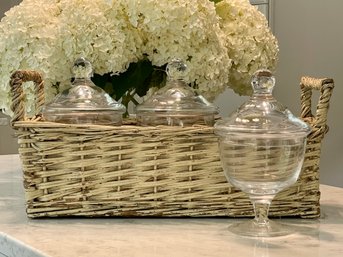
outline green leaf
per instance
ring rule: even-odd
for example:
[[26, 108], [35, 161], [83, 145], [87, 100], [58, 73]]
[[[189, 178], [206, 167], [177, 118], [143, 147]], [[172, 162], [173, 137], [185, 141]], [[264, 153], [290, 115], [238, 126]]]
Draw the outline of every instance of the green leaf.
[[114, 75], [112, 76], [108, 73], [103, 75], [95, 74], [91, 80], [98, 86], [102, 88], [112, 97], [117, 100], [121, 99], [127, 92], [135, 90], [133, 91], [141, 97], [144, 96], [151, 87], [160, 87], [164, 85], [166, 78], [165, 69], [166, 65], [161, 67], [157, 67], [153, 66], [151, 62], [147, 59], [143, 59], [136, 63], [131, 63], [126, 71], [118, 75]]
[[154, 69], [150, 61], [145, 59], [135, 63], [131, 63], [126, 71], [118, 75], [111, 76], [110, 73], [102, 75], [95, 74], [92, 79], [95, 84], [102, 88], [114, 98], [118, 100], [124, 96], [128, 91], [135, 89], [136, 93], [141, 96], [145, 95], [149, 89], [150, 85], [150, 80], [152, 76]]
[[136, 84], [131, 88], [134, 88], [136, 93], [140, 96], [144, 96], [149, 89], [150, 87], [149, 83], [153, 73], [154, 69], [151, 62], [147, 60], [144, 60], [137, 62], [134, 68], [135, 70], [130, 78], [132, 82]]

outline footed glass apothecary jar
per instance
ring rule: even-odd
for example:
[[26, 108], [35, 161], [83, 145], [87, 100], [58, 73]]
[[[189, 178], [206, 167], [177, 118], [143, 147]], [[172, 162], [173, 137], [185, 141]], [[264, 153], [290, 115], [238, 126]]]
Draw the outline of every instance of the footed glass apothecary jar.
[[75, 61], [73, 68], [74, 78], [70, 88], [57, 95], [52, 102], [44, 106], [42, 113], [45, 120], [55, 122], [77, 124], [88, 124], [111, 125], [121, 125], [123, 113], [125, 112], [125, 106], [117, 102], [113, 99], [102, 89], [96, 86], [90, 79], [93, 73], [92, 64], [84, 58], [80, 58]]
[[252, 201], [255, 213], [255, 219], [248, 222], [238, 223], [230, 226], [229, 230], [239, 235], [257, 237], [281, 236], [289, 233], [288, 228], [268, 220], [268, 211], [272, 200], [277, 193], [295, 183], [300, 173], [303, 163], [307, 137], [311, 130], [307, 124], [296, 117], [286, 108], [273, 97], [272, 92], [275, 83], [275, 79], [269, 70], [259, 70], [254, 75], [252, 79], [253, 94], [251, 98], [227, 118], [217, 122], [215, 126], [215, 132], [219, 137], [219, 146], [220, 156], [225, 176], [232, 185], [246, 193]]
[[185, 73], [187, 68], [183, 62], [177, 59], [175, 59], [167, 65], [167, 82], [165, 86], [157, 91], [153, 95], [140, 105], [138, 105], [136, 111], [138, 124], [145, 126], [167, 125], [168, 126], [179, 126], [206, 125], [213, 126], [215, 117], [218, 112], [216, 107], [209, 102], [202, 96], [196, 93], [183, 79]]

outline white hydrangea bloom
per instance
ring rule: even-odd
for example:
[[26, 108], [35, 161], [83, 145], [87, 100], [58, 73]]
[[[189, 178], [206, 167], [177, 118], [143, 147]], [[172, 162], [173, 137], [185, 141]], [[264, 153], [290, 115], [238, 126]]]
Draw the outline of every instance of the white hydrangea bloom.
[[254, 72], [262, 68], [267, 68], [273, 71], [276, 67], [278, 52], [278, 44], [276, 39], [271, 32], [266, 19], [263, 14], [258, 11], [256, 7], [251, 5], [249, 0], [223, 0], [216, 5], [216, 10], [221, 19], [221, 28], [226, 36], [226, 44], [228, 51], [228, 55], [233, 59], [232, 67], [230, 71], [230, 87], [237, 93], [246, 95], [251, 92], [250, 80]]
[[[56, 93], [56, 88], [52, 85], [60, 85], [60, 91], [70, 85], [72, 63], [79, 57], [84, 56], [92, 62], [96, 73], [101, 74], [110, 72], [117, 73], [125, 71], [130, 63], [138, 61], [142, 55], [138, 52], [140, 37], [131, 27], [126, 18], [119, 3], [100, 0], [48, 0], [44, 1], [34, 0], [24, 0], [21, 4], [11, 9], [0, 23], [0, 34], [4, 35], [4, 40], [1, 41], [0, 48], [1, 65], [0, 108], [5, 108], [7, 113], [11, 114], [9, 110], [10, 99], [8, 83], [12, 72], [19, 69], [31, 69], [36, 70], [44, 75], [46, 101], [50, 101]], [[26, 90], [27, 111], [33, 113], [34, 106], [32, 91]]]
[[144, 44], [142, 49], [152, 63], [157, 66], [161, 66], [167, 63], [174, 58], [182, 59], [188, 65], [188, 73], [185, 78], [187, 82], [196, 84], [199, 91], [207, 97], [212, 99], [224, 90], [228, 81], [227, 73], [231, 66], [231, 61], [228, 55], [224, 42], [225, 34], [220, 30], [218, 17], [215, 11], [214, 4], [207, 0], [188, 1], [180, 0], [159, 1], [157, 0], [147, 0], [143, 1], [129, 1], [125, 2], [125, 10], [128, 14], [131, 24], [141, 32]]
[[[0, 100], [0, 108], [5, 108], [8, 114], [11, 100], [9, 84], [10, 74], [19, 69], [32, 69], [44, 74], [46, 100], [50, 101], [57, 92], [57, 85], [60, 91], [70, 85], [71, 68], [74, 61], [82, 56], [88, 59], [94, 66], [94, 73], [101, 75], [106, 73], [119, 74], [125, 71], [131, 63], [139, 61], [145, 56], [156, 66], [162, 66], [174, 58], [183, 59], [189, 68], [185, 80], [196, 86], [200, 92], [210, 99], [222, 92], [228, 84], [239, 92], [243, 92], [246, 88], [240, 85], [257, 67], [274, 66], [278, 49], [275, 39], [267, 29], [265, 19], [245, 0], [226, 0], [216, 6], [208, 0], [194, 0], [190, 1], [174, 0], [163, 1], [155, 0], [43, 0], [23, 0], [22, 3], [8, 11], [0, 23]], [[27, 111], [34, 112], [32, 89], [27, 89]]]
[[[54, 65], [50, 62], [50, 58], [60, 51], [55, 37], [58, 32], [58, 21], [57, 17], [59, 13], [59, 9], [56, 5], [56, 1], [50, 0], [44, 2], [43, 5], [41, 1], [35, 0], [24, 0], [18, 7], [14, 8], [7, 12], [5, 17], [1, 20], [0, 27], [0, 33], [2, 37], [0, 48], [0, 76], [1, 80], [0, 89], [0, 108], [5, 108], [6, 112], [10, 114], [9, 106], [11, 101], [9, 83], [10, 76], [15, 70], [22, 69], [33, 69], [44, 73], [44, 69], [49, 69], [49, 66]], [[27, 112], [34, 112], [34, 104], [32, 90], [26, 89]], [[48, 84], [45, 90], [49, 91], [53, 90]]]

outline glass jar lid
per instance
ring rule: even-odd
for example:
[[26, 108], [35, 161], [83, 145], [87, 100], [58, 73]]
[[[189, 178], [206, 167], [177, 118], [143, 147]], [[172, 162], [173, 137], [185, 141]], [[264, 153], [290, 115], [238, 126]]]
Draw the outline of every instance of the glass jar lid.
[[[152, 124], [144, 124], [147, 125], [160, 125], [153, 121], [155, 116], [157, 120], [162, 117], [169, 118], [170, 122], [170, 118], [182, 119], [185, 121], [190, 118], [188, 121], [193, 121], [192, 124], [197, 124], [199, 120], [203, 120], [203, 117], [211, 116], [209, 123], [214, 123], [214, 116], [217, 112], [217, 108], [203, 97], [203, 96], [199, 94], [183, 80], [187, 70], [187, 66], [179, 59], [174, 59], [168, 64], [166, 69], [167, 75], [167, 81], [165, 86], [157, 91], [153, 95], [140, 105], [137, 106], [137, 117], [139, 121], [146, 120], [144, 121], [150, 120]], [[164, 125], [184, 125], [188, 123], [190, 126], [189, 122], [183, 122], [179, 124], [168, 124], [168, 119], [164, 119], [166, 124]], [[190, 117], [198, 117], [200, 119], [193, 119]], [[144, 118], [149, 116], [149, 119]], [[150, 123], [148, 122], [143, 122], [144, 123]], [[207, 125], [209, 125], [206, 121]]]
[[240, 106], [238, 110], [232, 113], [229, 117], [219, 121], [215, 125], [215, 130], [217, 134], [224, 136], [229, 133], [234, 133], [249, 134], [253, 135], [262, 134], [265, 136], [281, 136], [285, 135], [300, 136], [306, 136], [311, 130], [308, 124], [296, 117], [285, 107], [273, 97], [272, 92], [275, 85], [275, 78], [269, 70], [259, 70], [254, 75], [252, 79], [253, 95], [247, 102]]
[[72, 69], [74, 76], [74, 80], [71, 84], [71, 87], [57, 95], [52, 102], [48, 104], [44, 107], [42, 112], [45, 119], [49, 121], [71, 123], [85, 123], [112, 124], [121, 123], [121, 116], [126, 110], [125, 106], [117, 102], [112, 98], [102, 89], [94, 84], [90, 79], [93, 74], [92, 64], [84, 58], [80, 58], [76, 60]]

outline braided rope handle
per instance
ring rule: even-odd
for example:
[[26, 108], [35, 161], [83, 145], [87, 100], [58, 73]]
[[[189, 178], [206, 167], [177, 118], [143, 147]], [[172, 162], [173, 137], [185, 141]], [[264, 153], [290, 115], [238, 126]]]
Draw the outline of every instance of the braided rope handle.
[[26, 119], [25, 115], [24, 94], [22, 84], [30, 81], [34, 82], [35, 91], [35, 106], [36, 114], [44, 104], [44, 84], [41, 75], [37, 71], [27, 70], [18, 70], [11, 75], [10, 84], [12, 96], [12, 100], [11, 109], [14, 114], [11, 120], [11, 125], [18, 121], [22, 121]]
[[[329, 78], [322, 78], [322, 79], [310, 77], [305, 76], [301, 78], [300, 86], [302, 91], [301, 96], [301, 116], [304, 120], [308, 119], [312, 119], [314, 127], [322, 129], [325, 134], [328, 130], [327, 121], [327, 116], [329, 105], [330, 100], [334, 86], [334, 80]], [[320, 91], [319, 101], [317, 105], [316, 112], [315, 116], [313, 116], [311, 109], [312, 102], [311, 104], [312, 90], [314, 89]]]

